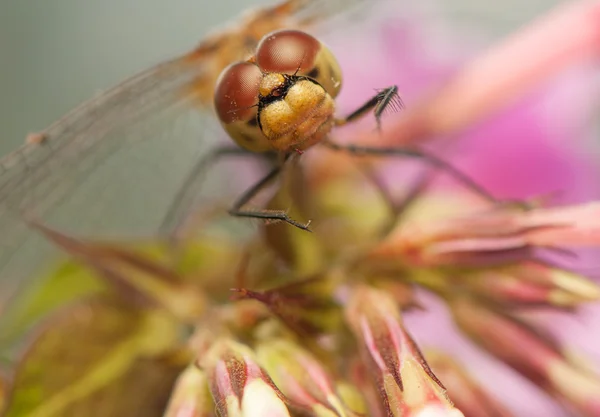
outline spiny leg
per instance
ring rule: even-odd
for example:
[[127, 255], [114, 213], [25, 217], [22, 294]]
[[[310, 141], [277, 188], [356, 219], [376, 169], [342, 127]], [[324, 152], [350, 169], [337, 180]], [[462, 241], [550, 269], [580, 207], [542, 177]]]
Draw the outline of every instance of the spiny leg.
[[[258, 218], [268, 220], [284, 221], [303, 230], [310, 231], [309, 227], [310, 221], [305, 224], [300, 223], [292, 219], [284, 211], [262, 210], [244, 210], [241, 208], [245, 205], [277, 176], [281, 171], [282, 167], [278, 166], [271, 171], [261, 180], [242, 195], [229, 211], [231, 215], [242, 217]], [[373, 110], [379, 128], [381, 115], [389, 108], [398, 109], [402, 108], [403, 104], [398, 95], [398, 90], [397, 86], [393, 86], [380, 90], [375, 95], [359, 108], [344, 119], [336, 119], [336, 125], [342, 125], [355, 120], [367, 114], [368, 111]], [[387, 195], [386, 191], [381, 187], [382, 194]], [[289, 155], [285, 155], [284, 163], [288, 159]]]
[[380, 90], [371, 98], [361, 106], [343, 119], [336, 119], [336, 125], [340, 126], [356, 120], [366, 115], [369, 111], [373, 110], [377, 125], [379, 131], [381, 127], [381, 117], [385, 111], [390, 109], [398, 111], [404, 107], [404, 104], [398, 94], [398, 87], [394, 85]]
[[[244, 206], [265, 187], [279, 175], [283, 167], [283, 163], [272, 169], [270, 172], [254, 185], [251, 187], [237, 200], [229, 211], [229, 214], [239, 217], [244, 217], [276, 221], [282, 221], [306, 231], [311, 231], [309, 228], [310, 222], [303, 224], [296, 221], [289, 217], [285, 211], [271, 210], [243, 209]], [[287, 155], [284, 161], [288, 159]]]
[[[343, 119], [336, 119], [336, 125], [340, 126], [354, 121], [366, 115], [369, 111], [373, 110], [377, 125], [377, 129], [381, 131], [381, 117], [386, 110], [390, 109], [398, 111], [405, 106], [398, 94], [398, 87], [394, 85], [383, 89], [377, 90], [377, 94], [371, 98], [361, 106]], [[360, 170], [379, 192], [388, 205], [393, 218], [397, 217], [398, 212], [398, 208], [388, 190], [372, 171], [361, 164], [358, 164]]]
[[381, 228], [380, 235], [383, 237], [387, 235], [402, 217], [405, 212], [422, 194], [432, 181], [438, 171], [431, 167], [416, 178], [400, 201], [396, 201], [389, 190], [376, 174], [372, 170], [358, 162], [358, 167], [365, 177], [374, 187], [379, 193], [381, 197], [385, 202], [390, 213], [390, 217]]
[[494, 204], [498, 204], [502, 202], [496, 198], [483, 187], [477, 183], [470, 177], [453, 166], [449, 163], [425, 151], [411, 148], [393, 147], [374, 147], [355, 145], [352, 144], [344, 145], [337, 144], [330, 141], [325, 141], [324, 144], [334, 150], [347, 152], [359, 156], [380, 156], [384, 157], [401, 156], [421, 159], [435, 167], [447, 173], [478, 195], [484, 199]]
[[387, 224], [382, 227], [381, 232], [382, 238], [388, 235], [399, 222], [401, 222], [407, 211], [423, 194], [431, 183], [439, 171], [430, 166], [425, 172], [420, 173], [416, 179], [412, 181], [408, 189], [399, 201], [394, 203], [395, 211]]
[[[341, 145], [326, 141], [325, 144], [335, 150], [343, 150], [356, 155], [391, 156], [403, 156], [422, 159], [432, 166], [445, 172], [486, 200], [495, 204], [502, 203], [498, 199], [493, 196], [483, 187], [477, 183], [470, 177], [447, 162], [425, 151], [412, 148], [392, 147], [381, 148], [353, 145]], [[377, 124], [377, 129], [381, 128], [380, 120], [383, 113], [388, 109], [397, 110], [403, 109], [404, 105], [398, 94], [398, 90], [397, 86], [392, 86], [381, 90], [373, 97], [360, 107], [345, 118], [336, 121], [336, 125], [342, 125], [355, 120], [363, 116], [369, 111], [373, 109]], [[379, 181], [372, 181], [385, 198], [389, 194]], [[396, 205], [390, 203], [391, 208]]]

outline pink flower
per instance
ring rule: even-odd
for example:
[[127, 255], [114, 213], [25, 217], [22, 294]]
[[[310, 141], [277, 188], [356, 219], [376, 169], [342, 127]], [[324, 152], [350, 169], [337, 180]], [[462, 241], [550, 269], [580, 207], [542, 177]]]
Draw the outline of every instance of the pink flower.
[[[398, 84], [408, 111], [385, 118], [383, 138], [367, 130], [359, 139], [362, 143], [413, 144], [429, 146], [473, 178], [496, 196], [514, 199], [549, 197], [556, 203], [585, 203], [600, 196], [598, 151], [589, 122], [594, 116], [593, 92], [598, 91], [595, 63], [600, 47], [600, 9], [597, 4], [582, 1], [562, 5], [496, 46], [469, 61], [465, 59], [460, 47], [439, 38], [453, 38], [446, 32], [436, 40], [427, 35], [426, 23], [419, 19], [389, 17], [371, 37], [363, 40], [364, 32], [357, 35], [359, 51], [340, 48], [342, 62], [349, 62], [343, 98], [355, 105], [365, 95], [373, 79], [384, 85]], [[405, 319], [418, 343], [435, 345], [461, 358], [471, 370], [482, 372], [481, 382], [493, 391], [518, 415], [563, 415], [559, 408], [545, 400], [508, 371], [473, 351], [443, 317], [447, 314], [436, 299], [426, 296], [427, 311], [408, 314]], [[551, 328], [566, 345], [583, 347], [600, 362], [600, 353], [591, 338], [600, 330], [600, 309], [596, 306], [584, 308], [583, 325], [562, 317], [560, 329]], [[527, 238], [542, 244], [562, 246], [569, 243], [571, 228], [537, 229], [535, 217], [552, 222], [552, 209], [531, 213], [532, 229]], [[582, 206], [572, 213], [564, 213], [563, 219], [593, 223], [584, 225], [592, 236], [599, 216]], [[401, 167], [388, 167], [385, 180], [392, 188], [401, 189], [397, 184], [412, 171]], [[456, 182], [437, 181], [436, 191], [443, 196], [461, 189]], [[465, 192], [465, 202], [458, 211], [467, 212], [479, 203]], [[526, 288], [532, 298], [542, 290], [537, 284]], [[580, 270], [586, 270], [584, 252], [574, 266]], [[597, 290], [583, 286], [582, 295], [595, 294]], [[481, 248], [484, 242], [476, 239], [468, 244]], [[415, 237], [408, 229], [400, 227], [405, 236]], [[593, 257], [588, 268], [597, 267], [597, 258]], [[424, 143], [424, 139], [438, 138], [437, 143]], [[466, 216], [466, 228], [473, 221]], [[447, 253], [451, 246], [446, 245], [442, 250]], [[584, 232], [578, 238], [587, 239]]]

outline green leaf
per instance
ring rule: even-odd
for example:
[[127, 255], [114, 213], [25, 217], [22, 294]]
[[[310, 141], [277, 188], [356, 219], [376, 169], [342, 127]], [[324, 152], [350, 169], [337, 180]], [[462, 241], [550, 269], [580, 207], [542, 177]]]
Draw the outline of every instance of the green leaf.
[[172, 384], [181, 367], [163, 360], [166, 355], [179, 347], [179, 324], [168, 315], [157, 311], [135, 309], [106, 298], [96, 298], [83, 301], [64, 309], [46, 322], [17, 367], [6, 417], [26, 416], [33, 417], [73, 416], [160, 415], [168, 399]]
[[108, 288], [97, 278], [93, 272], [73, 262], [69, 261], [60, 264], [47, 273], [47, 276], [37, 280], [38, 284], [30, 287], [21, 293], [18, 297], [1, 316], [0, 325], [0, 349], [5, 350], [27, 331], [34, 324], [53, 310], [68, 303], [86, 296], [107, 292]]

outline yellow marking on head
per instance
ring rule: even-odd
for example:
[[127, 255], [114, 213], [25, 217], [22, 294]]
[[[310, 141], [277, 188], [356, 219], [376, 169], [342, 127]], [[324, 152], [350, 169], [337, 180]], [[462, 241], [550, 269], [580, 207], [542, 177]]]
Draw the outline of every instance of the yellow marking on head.
[[278, 73], [269, 73], [264, 76], [261, 81], [259, 88], [259, 92], [261, 96], [266, 97], [270, 94], [276, 89], [284, 85], [285, 79], [283, 75]]
[[333, 125], [334, 103], [332, 97], [319, 85], [309, 80], [300, 80], [290, 87], [285, 98], [269, 103], [259, 114], [263, 133], [275, 149], [282, 151], [290, 151], [296, 148], [305, 149], [321, 140], [331, 129]]

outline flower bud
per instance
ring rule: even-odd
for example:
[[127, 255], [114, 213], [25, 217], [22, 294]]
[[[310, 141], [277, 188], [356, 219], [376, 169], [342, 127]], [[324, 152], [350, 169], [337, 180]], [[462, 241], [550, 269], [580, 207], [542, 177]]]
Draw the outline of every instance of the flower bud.
[[372, 250], [369, 257], [372, 261], [398, 263], [409, 263], [416, 266], [488, 266], [503, 265], [531, 259], [533, 248], [540, 247], [559, 249], [565, 246], [594, 246], [600, 244], [600, 203], [591, 203], [586, 205], [572, 206], [547, 209], [542, 208], [527, 210], [510, 207], [454, 218], [423, 223], [403, 224], [401, 228]]
[[194, 365], [190, 365], [182, 373], [177, 380], [167, 407], [163, 417], [186, 417], [190, 416], [197, 417], [210, 417], [214, 409], [214, 405], [208, 389], [208, 381], [205, 372]]
[[506, 313], [494, 310], [464, 297], [449, 302], [455, 321], [467, 335], [482, 347], [553, 396], [561, 400], [585, 416], [600, 416], [600, 380], [588, 370], [582, 369], [569, 361], [556, 343], [523, 321]]
[[[259, 346], [257, 353], [261, 361], [278, 386], [286, 396], [297, 403], [311, 409], [318, 417], [342, 417], [355, 415], [352, 411], [348, 410], [336, 391], [334, 383], [326, 370], [311, 354], [287, 340], [280, 339], [278, 340], [268, 340]], [[354, 395], [358, 396], [360, 401], [360, 396], [355, 391]]]
[[453, 402], [468, 416], [487, 417], [512, 417], [513, 414], [497, 401], [488, 394], [467, 372], [463, 367], [449, 356], [440, 351], [436, 350], [428, 349], [425, 354], [432, 369], [439, 377], [445, 381], [448, 387], [448, 393]]
[[357, 287], [346, 309], [346, 318], [355, 336], [358, 340], [365, 362], [378, 388], [384, 408], [384, 414], [396, 416], [441, 415], [456, 415], [456, 410], [446, 394], [446, 389], [432, 372], [412, 338], [403, 327], [398, 308], [391, 297], [384, 292], [367, 287]]
[[254, 353], [247, 347], [231, 340], [221, 339], [214, 343], [203, 360], [201, 364], [208, 374], [210, 390], [220, 417], [290, 417], [289, 412], [285, 403], [285, 398], [275, 385], [267, 374], [257, 363], [254, 358]]
[[600, 287], [592, 281], [578, 274], [534, 262], [523, 262], [518, 264], [509, 266], [472, 272], [466, 275], [463, 281], [473, 292], [500, 303], [519, 306], [536, 305], [544, 305], [565, 308], [575, 307], [587, 302], [595, 301], [600, 299]]

